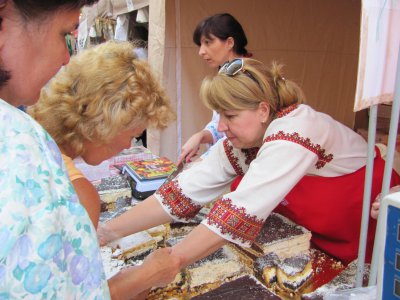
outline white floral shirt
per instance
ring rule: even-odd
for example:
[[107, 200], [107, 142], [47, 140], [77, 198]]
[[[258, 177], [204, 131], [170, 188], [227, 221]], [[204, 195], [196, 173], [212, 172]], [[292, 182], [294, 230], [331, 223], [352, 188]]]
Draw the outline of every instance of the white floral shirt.
[[225, 135], [223, 132], [218, 131], [218, 125], [220, 118], [220, 114], [215, 111], [213, 111], [213, 113], [211, 121], [208, 123], [204, 129], [209, 131], [212, 135], [213, 139], [213, 144], [214, 144], [219, 140], [226, 136]]
[[0, 99], [0, 184], [1, 188], [0, 199], [0, 299], [109, 299], [110, 295], [104, 273], [95, 230], [83, 206], [80, 204], [66, 173], [59, 150], [53, 139], [28, 115]]

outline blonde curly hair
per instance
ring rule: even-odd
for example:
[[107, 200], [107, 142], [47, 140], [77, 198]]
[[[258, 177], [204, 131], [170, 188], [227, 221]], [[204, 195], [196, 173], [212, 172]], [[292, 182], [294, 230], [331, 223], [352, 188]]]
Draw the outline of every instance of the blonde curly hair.
[[163, 129], [176, 118], [164, 91], [151, 71], [147, 63], [138, 59], [134, 53], [134, 46], [128, 42], [118, 42], [110, 41], [84, 51], [72, 58], [68, 65], [64, 67], [46, 87], [42, 89], [39, 101], [33, 106], [28, 109], [28, 113], [45, 128], [61, 148], [67, 146], [80, 156], [83, 152], [83, 142], [88, 141], [106, 144], [121, 131], [143, 123], [159, 129]]

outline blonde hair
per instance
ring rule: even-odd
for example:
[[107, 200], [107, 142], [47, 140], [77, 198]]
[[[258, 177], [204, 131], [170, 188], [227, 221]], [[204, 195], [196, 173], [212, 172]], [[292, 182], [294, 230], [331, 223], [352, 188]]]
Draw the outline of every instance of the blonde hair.
[[28, 111], [50, 134], [61, 148], [67, 145], [78, 155], [83, 153], [83, 141], [89, 141], [103, 143], [107, 143], [122, 130], [141, 124], [146, 124], [161, 129], [165, 127], [176, 118], [165, 93], [152, 73], [147, 63], [138, 59], [134, 53], [134, 47], [128, 42], [116, 42], [110, 41], [86, 50], [71, 58], [69, 64], [62, 69], [49, 84], [46, 88], [42, 89], [39, 101], [34, 106], [30, 107]]
[[274, 61], [269, 68], [259, 61], [247, 58], [243, 60], [243, 70], [232, 76], [222, 72], [212, 77], [205, 78], [202, 83], [200, 94], [202, 100], [207, 107], [215, 111], [234, 110], [253, 110], [257, 108], [261, 102], [268, 102], [273, 119], [278, 111], [293, 104], [299, 104], [305, 102], [304, 94], [300, 87], [294, 82], [284, 78], [282, 72], [282, 66]]

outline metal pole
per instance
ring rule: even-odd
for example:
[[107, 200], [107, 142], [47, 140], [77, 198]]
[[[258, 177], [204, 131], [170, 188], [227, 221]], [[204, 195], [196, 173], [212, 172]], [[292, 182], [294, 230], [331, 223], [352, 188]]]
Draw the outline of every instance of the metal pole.
[[375, 145], [376, 128], [377, 114], [377, 104], [370, 107], [369, 123], [368, 134], [368, 151], [364, 189], [363, 205], [361, 225], [359, 247], [357, 266], [356, 283], [356, 287], [361, 287], [363, 278], [365, 258], [367, 239], [369, 220], [369, 214], [371, 198], [371, 192], [373, 172], [374, 153]]
[[[384, 174], [381, 196], [381, 199], [388, 194], [390, 186], [391, 174], [393, 166], [393, 160], [394, 156], [398, 125], [400, 106], [400, 47], [398, 53], [397, 66], [395, 84], [394, 97], [392, 105], [391, 117], [387, 155]], [[369, 280], [369, 285], [376, 285], [378, 265], [379, 256], [383, 250], [383, 238], [379, 239], [375, 238], [374, 247]], [[376, 238], [380, 235], [384, 236], [382, 229], [385, 220], [380, 220], [381, 214], [379, 213], [377, 226], [376, 231]]]

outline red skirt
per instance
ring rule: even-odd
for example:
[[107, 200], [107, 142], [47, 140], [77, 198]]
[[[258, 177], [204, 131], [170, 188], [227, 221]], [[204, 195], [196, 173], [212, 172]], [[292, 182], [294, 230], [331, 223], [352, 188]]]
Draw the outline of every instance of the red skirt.
[[[341, 260], [346, 264], [357, 258], [359, 245], [363, 200], [366, 166], [353, 173], [337, 177], [304, 176], [288, 194], [282, 202], [273, 210], [283, 215], [312, 232], [312, 240], [313, 245], [330, 255]], [[385, 164], [377, 148], [374, 166], [371, 201], [372, 202], [381, 191]], [[370, 217], [367, 240], [366, 259], [367, 263], [371, 260], [376, 227], [376, 221]], [[400, 184], [400, 176], [393, 170], [390, 187]], [[231, 187], [235, 189], [241, 180], [237, 178]]]

